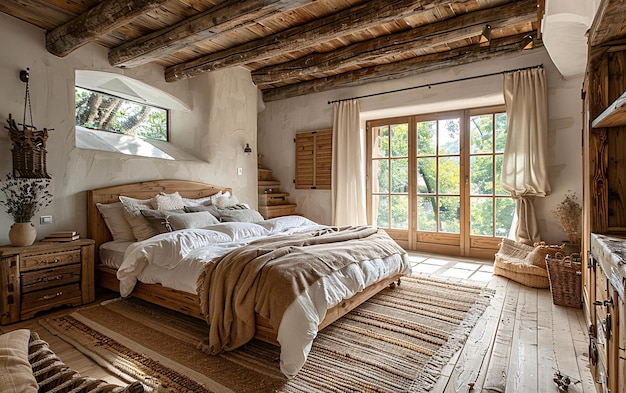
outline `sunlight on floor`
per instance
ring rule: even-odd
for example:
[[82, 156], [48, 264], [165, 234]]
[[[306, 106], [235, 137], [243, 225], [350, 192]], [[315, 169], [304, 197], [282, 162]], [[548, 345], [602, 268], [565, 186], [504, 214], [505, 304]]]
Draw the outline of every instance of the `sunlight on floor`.
[[492, 261], [467, 258], [427, 254], [413, 251], [409, 251], [409, 259], [412, 264], [413, 275], [424, 275], [454, 281], [472, 282], [478, 284], [487, 284], [491, 278], [493, 273]]

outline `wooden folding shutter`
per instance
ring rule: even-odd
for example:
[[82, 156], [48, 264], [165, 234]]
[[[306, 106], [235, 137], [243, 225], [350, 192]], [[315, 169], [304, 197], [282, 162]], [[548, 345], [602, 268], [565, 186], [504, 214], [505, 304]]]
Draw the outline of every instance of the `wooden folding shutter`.
[[331, 189], [332, 153], [332, 129], [323, 130], [297, 133], [295, 138], [296, 148], [296, 168], [295, 189]]

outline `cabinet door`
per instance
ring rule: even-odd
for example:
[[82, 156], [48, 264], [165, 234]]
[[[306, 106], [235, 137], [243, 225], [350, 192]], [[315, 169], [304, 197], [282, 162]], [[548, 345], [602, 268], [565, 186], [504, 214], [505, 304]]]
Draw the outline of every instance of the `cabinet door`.
[[619, 331], [617, 336], [619, 344], [618, 347], [618, 370], [617, 374], [619, 379], [618, 382], [618, 392], [626, 392], [626, 305], [623, 299], [619, 299], [618, 303], [619, 321], [618, 327]]

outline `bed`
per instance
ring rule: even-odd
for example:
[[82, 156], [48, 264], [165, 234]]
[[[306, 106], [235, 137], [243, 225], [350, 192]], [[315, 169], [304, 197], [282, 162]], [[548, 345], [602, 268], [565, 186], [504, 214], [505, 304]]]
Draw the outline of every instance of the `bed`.
[[[108, 187], [88, 191], [88, 236], [96, 241], [96, 285], [132, 296], [195, 317], [207, 320], [207, 302], [202, 302], [198, 292], [202, 293], [201, 285], [196, 292], [184, 286], [172, 285], [165, 279], [160, 283], [146, 283], [135, 279], [130, 290], [126, 288], [124, 272], [129, 269], [120, 266], [121, 286], [117, 268], [104, 265], [101, 258], [107, 258], [104, 251], [120, 244], [127, 260], [134, 250], [151, 244], [160, 243], [163, 238], [168, 240], [189, 232], [193, 234], [195, 230], [185, 230], [161, 234], [142, 241], [126, 244], [115, 241], [99, 208], [119, 202], [120, 196], [139, 199], [149, 199], [158, 194], [169, 195], [176, 193], [186, 199], [201, 199], [220, 194], [232, 193], [231, 189], [198, 182], [182, 180], [155, 180]], [[315, 329], [307, 328], [306, 338], [295, 338], [303, 348], [296, 348], [292, 355], [285, 354], [293, 338], [285, 338], [287, 328], [283, 329], [282, 337], [280, 327], [285, 321], [276, 322], [276, 317], [263, 316], [258, 312], [254, 313], [254, 337], [281, 347], [281, 371], [289, 378], [295, 376], [305, 360], [316, 332], [333, 322], [386, 287], [399, 284], [400, 277], [411, 272], [406, 253], [389, 238], [397, 248], [393, 253], [387, 249], [385, 258], [372, 258], [358, 263], [359, 268], [376, 265], [376, 275], [368, 273], [348, 291], [337, 291], [326, 309], [315, 311], [319, 316]], [[315, 227], [304, 218], [294, 217], [282, 217], [259, 223], [272, 230], [279, 224], [284, 226], [285, 222], [298, 222], [301, 227], [290, 228], [288, 235], [281, 232], [260, 239], [254, 238], [253, 246], [247, 248], [249, 240], [241, 241], [247, 246], [236, 250], [241, 253], [255, 253], [249, 248], [274, 247], [272, 243], [259, 246], [256, 242], [273, 241], [289, 242], [301, 236], [310, 238], [308, 225], [320, 233], [333, 232], [330, 236], [364, 236], [374, 231], [378, 237], [387, 237], [383, 232], [370, 227], [332, 229], [324, 226]], [[308, 297], [320, 298], [320, 294], [315, 292], [319, 286], [317, 282], [310, 290], [305, 291]], [[294, 321], [302, 311], [292, 312], [293, 306], [288, 308], [290, 317], [285, 312], [285, 319]], [[345, 266], [339, 278], [332, 277], [323, 283], [335, 280], [344, 280], [350, 270]], [[202, 275], [217, 269], [207, 269], [203, 265]], [[219, 226], [215, 225], [197, 230], [202, 231]], [[386, 243], [381, 248], [392, 247]], [[176, 273], [175, 277], [186, 275]], [[220, 260], [230, 256], [225, 254]], [[322, 244], [318, 248], [327, 247]]]

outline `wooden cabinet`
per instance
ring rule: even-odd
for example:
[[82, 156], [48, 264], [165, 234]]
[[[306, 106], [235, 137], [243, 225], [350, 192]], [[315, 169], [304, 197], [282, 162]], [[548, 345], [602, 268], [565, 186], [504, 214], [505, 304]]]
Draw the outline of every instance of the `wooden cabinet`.
[[90, 239], [81, 239], [76, 241], [55, 243], [51, 242], [40, 242], [27, 247], [0, 246], [0, 324], [4, 325], [31, 318], [41, 311], [48, 310], [57, 306], [77, 306], [91, 302], [95, 300], [94, 277], [94, 241]]
[[582, 94], [583, 104], [583, 252], [587, 266], [583, 270], [585, 313], [589, 325], [591, 370], [597, 383], [598, 392], [626, 393], [626, 314], [624, 288], [626, 281], [626, 59], [626, 47], [622, 44], [626, 36], [626, 3], [620, 0], [602, 0], [588, 35], [588, 58]]

